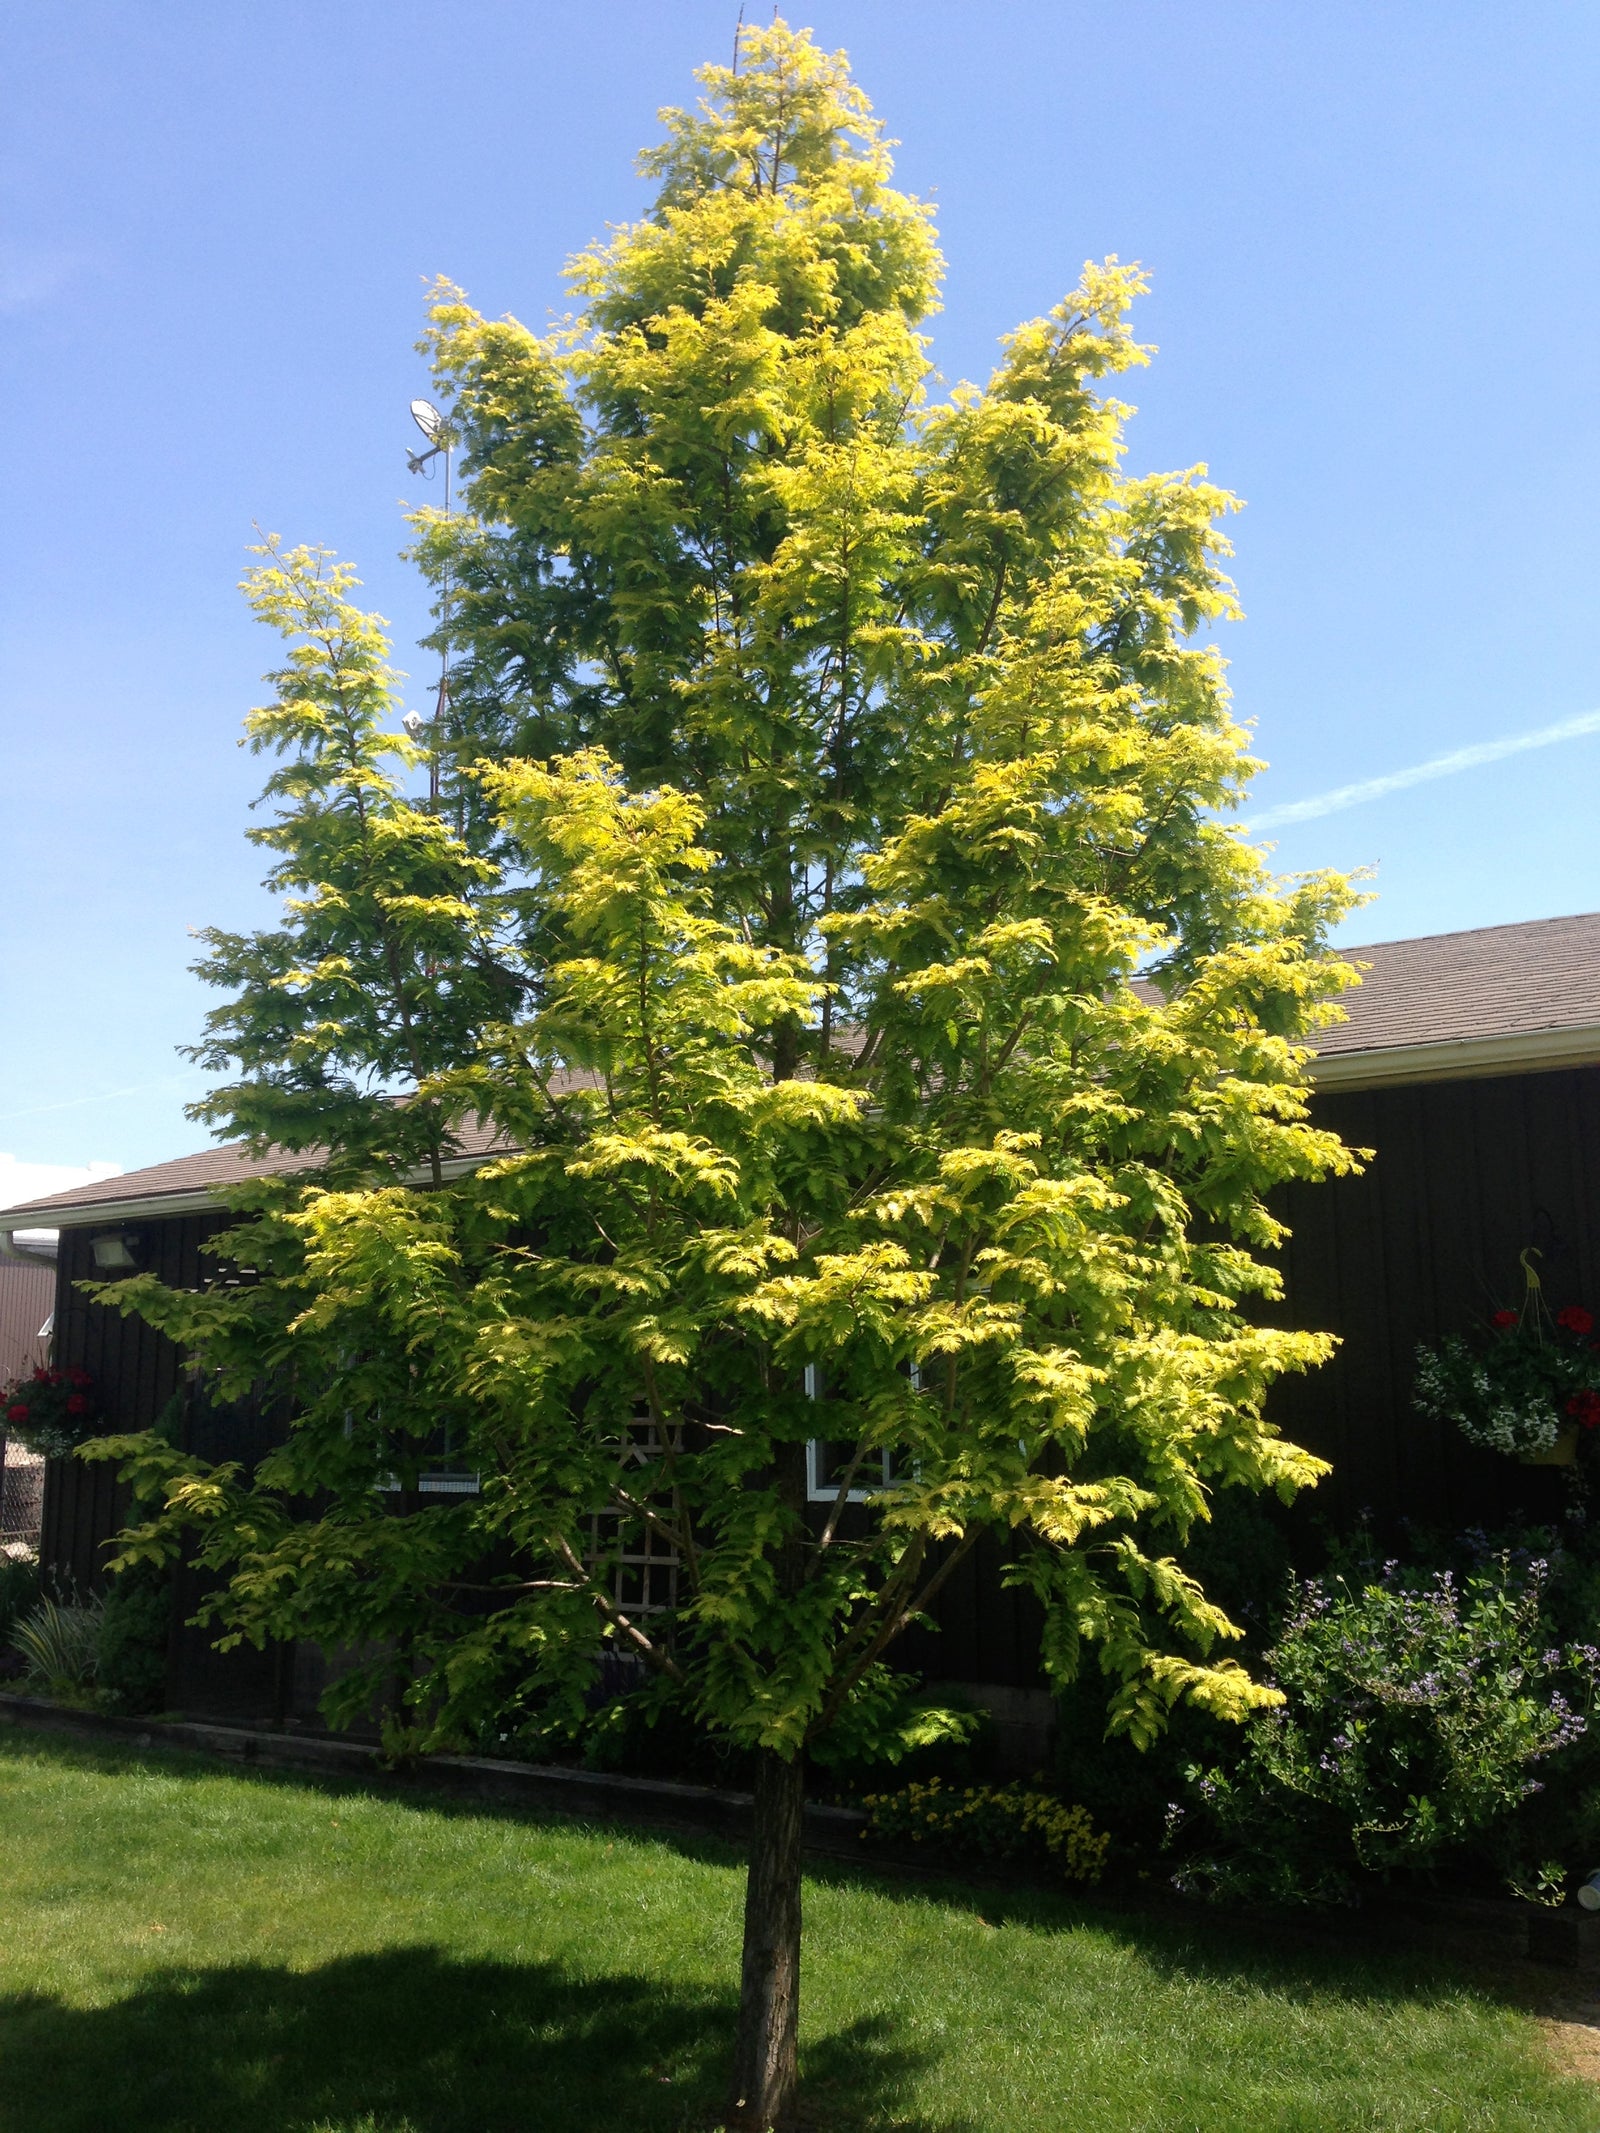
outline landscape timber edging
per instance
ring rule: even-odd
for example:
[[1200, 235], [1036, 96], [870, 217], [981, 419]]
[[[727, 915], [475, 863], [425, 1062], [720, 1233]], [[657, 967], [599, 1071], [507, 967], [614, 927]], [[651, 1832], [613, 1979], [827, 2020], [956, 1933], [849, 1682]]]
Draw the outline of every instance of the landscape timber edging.
[[[751, 1794], [675, 1782], [488, 1758], [436, 1755], [402, 1772], [386, 1769], [372, 1744], [324, 1736], [254, 1729], [192, 1719], [138, 1718], [91, 1711], [0, 1691], [0, 1722], [119, 1740], [141, 1747], [161, 1745], [191, 1749], [250, 1767], [293, 1770], [376, 1782], [388, 1787], [425, 1789], [512, 1806], [520, 1805], [575, 1818], [634, 1821], [697, 1831], [743, 1844], [750, 1836]], [[859, 1860], [867, 1817], [857, 1810], [809, 1802], [805, 1809], [805, 1847], [811, 1855]]]

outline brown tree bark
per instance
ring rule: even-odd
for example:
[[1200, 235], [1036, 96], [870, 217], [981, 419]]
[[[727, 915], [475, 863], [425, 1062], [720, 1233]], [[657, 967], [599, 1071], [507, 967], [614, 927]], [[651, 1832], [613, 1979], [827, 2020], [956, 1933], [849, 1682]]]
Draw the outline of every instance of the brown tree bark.
[[773, 1750], [759, 1754], [754, 1797], [754, 1820], [747, 1880], [739, 2018], [726, 2124], [730, 2133], [765, 2133], [791, 2125], [796, 2105], [804, 1785], [802, 1758], [786, 1760]]

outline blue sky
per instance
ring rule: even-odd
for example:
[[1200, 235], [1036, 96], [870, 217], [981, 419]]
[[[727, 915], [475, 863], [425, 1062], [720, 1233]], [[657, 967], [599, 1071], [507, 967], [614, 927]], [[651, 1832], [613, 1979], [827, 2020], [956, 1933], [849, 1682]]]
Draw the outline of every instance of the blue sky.
[[[0, 296], [9, 479], [0, 585], [7, 889], [0, 901], [0, 1200], [81, 1165], [152, 1163], [204, 1140], [181, 1113], [198, 1080], [174, 1053], [201, 1022], [187, 928], [263, 918], [259, 858], [242, 836], [261, 767], [234, 745], [268, 653], [233, 590], [254, 524], [352, 556], [425, 693], [421, 602], [400, 561], [409, 397], [426, 386], [414, 343], [424, 280], [446, 271], [484, 308], [540, 322], [561, 303], [564, 256], [644, 204], [631, 159], [702, 59], [729, 55], [737, 6], [693, 0], [452, 0], [280, 0], [269, 10], [187, 0], [53, 1], [0, 15], [9, 120], [0, 150]], [[894, 136], [902, 182], [936, 201], [950, 271], [934, 352], [947, 377], [985, 373], [999, 333], [1057, 300], [1090, 255], [1141, 259], [1155, 280], [1138, 325], [1162, 352], [1130, 385], [1133, 467], [1206, 463], [1249, 503], [1235, 530], [1246, 622], [1226, 633], [1237, 703], [1268, 761], [1257, 813], [1600, 710], [1595, 628], [1598, 13], [1591, 5], [1237, 0], [837, 0], [790, 13], [849, 53]], [[1381, 899], [1348, 929], [1357, 942], [1595, 907], [1596, 731], [1273, 828], [1282, 867], [1374, 865]]]

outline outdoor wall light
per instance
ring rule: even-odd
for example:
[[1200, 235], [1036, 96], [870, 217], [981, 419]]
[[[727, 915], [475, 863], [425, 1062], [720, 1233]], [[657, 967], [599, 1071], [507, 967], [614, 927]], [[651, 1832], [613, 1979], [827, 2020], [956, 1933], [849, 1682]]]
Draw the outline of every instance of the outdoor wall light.
[[136, 1233], [113, 1233], [94, 1236], [90, 1243], [96, 1268], [102, 1270], [125, 1270], [135, 1268], [139, 1263], [139, 1250], [142, 1240]]

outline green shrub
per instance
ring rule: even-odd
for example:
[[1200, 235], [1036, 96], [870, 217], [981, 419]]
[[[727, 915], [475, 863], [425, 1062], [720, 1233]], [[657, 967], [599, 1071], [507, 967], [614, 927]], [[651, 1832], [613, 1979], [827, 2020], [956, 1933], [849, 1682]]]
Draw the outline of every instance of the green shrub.
[[31, 1557], [14, 1557], [0, 1554], [0, 1646], [10, 1645], [17, 1621], [36, 1607], [41, 1596], [40, 1571], [37, 1561]]
[[1110, 1838], [1097, 1832], [1083, 1807], [1067, 1804], [1048, 1793], [1016, 1785], [955, 1788], [936, 1778], [888, 1793], [868, 1795], [863, 1803], [868, 1815], [867, 1837], [883, 1842], [912, 1842], [955, 1858], [992, 1862], [1032, 1859], [1049, 1862], [1066, 1880], [1093, 1884], [1101, 1877]]
[[902, 1783], [939, 1779], [948, 1784], [970, 1783], [992, 1745], [993, 1721], [962, 1692], [878, 1664], [863, 1678], [834, 1728], [812, 1747], [811, 1754], [820, 1775], [834, 1791], [853, 1796], [884, 1780], [887, 1767], [894, 1769]]
[[[1591, 1668], [1600, 1668], [1600, 1534], [1592, 1520], [1568, 1518], [1560, 1530], [1524, 1528], [1491, 1535], [1474, 1530], [1458, 1538], [1453, 1560], [1468, 1572], [1498, 1555], [1509, 1554], [1513, 1564], [1547, 1560], [1550, 1574], [1542, 1582], [1541, 1601], [1546, 1648], [1567, 1647], [1570, 1656]], [[1586, 1734], [1540, 1768], [1541, 1786], [1516, 1812], [1514, 1849], [1524, 1863], [1558, 1857], [1583, 1877], [1600, 1861], [1600, 1723], [1591, 1723]]]
[[[598, 1704], [576, 1741], [556, 1739], [553, 1744], [556, 1755], [570, 1754], [574, 1746], [585, 1768], [626, 1776], [656, 1777], [676, 1782], [707, 1785], [717, 1789], [748, 1790], [754, 1782], [754, 1755], [735, 1743], [710, 1734], [673, 1700], [660, 1695], [653, 1686], [613, 1696]], [[536, 1760], [549, 1751], [534, 1741], [529, 1751]]]
[[13, 1628], [12, 1642], [26, 1663], [28, 1688], [62, 1701], [82, 1701], [94, 1681], [103, 1608], [101, 1600], [67, 1603], [47, 1598]]
[[104, 1603], [97, 1644], [96, 1683], [103, 1701], [112, 1709], [133, 1713], [154, 1711], [164, 1705], [171, 1606], [171, 1575], [165, 1568], [141, 1562], [116, 1576]]
[[1307, 1581], [1267, 1660], [1268, 1679], [1284, 1693], [1285, 1703], [1250, 1720], [1235, 1764], [1192, 1774], [1201, 1835], [1221, 1840], [1220, 1849], [1180, 1867], [1179, 1885], [1302, 1901], [1347, 1898], [1362, 1877], [1426, 1869], [1472, 1845], [1509, 1863], [1516, 1850], [1510, 1818], [1541, 1786], [1534, 1769], [1583, 1736], [1600, 1656], [1589, 1648], [1551, 1648], [1540, 1612], [1546, 1566], [1538, 1561], [1520, 1571], [1503, 1559], [1462, 1579], [1449, 1569], [1426, 1573], [1391, 1563], [1363, 1584], [1341, 1574]]
[[[812, 1787], [832, 1796], [854, 1797], [883, 1776], [888, 1765], [905, 1777], [969, 1781], [982, 1766], [992, 1739], [992, 1721], [961, 1694], [879, 1666], [870, 1672], [841, 1722], [810, 1754]], [[534, 1723], [503, 1722], [487, 1752], [521, 1752], [536, 1760], [578, 1752], [586, 1767], [627, 1775], [653, 1776], [729, 1789], [748, 1789], [755, 1778], [751, 1750], [709, 1734], [664, 1682], [653, 1680], [599, 1694], [581, 1731], [544, 1732]], [[634, 1680], [632, 1672], [617, 1670], [622, 1683]]]
[[[1054, 1792], [1083, 1804], [1098, 1827], [1112, 1831], [1120, 1851], [1157, 1855], [1171, 1803], [1182, 1796], [1189, 1767], [1231, 1762], [1240, 1749], [1240, 1727], [1181, 1700], [1171, 1711], [1166, 1727], [1148, 1747], [1137, 1750], [1124, 1735], [1106, 1733], [1113, 1686], [1091, 1662], [1056, 1694], [1051, 1779]], [[1288, 1526], [1283, 1506], [1229, 1489], [1216, 1494], [1209, 1521], [1193, 1528], [1182, 1559], [1206, 1592], [1245, 1633], [1237, 1654], [1256, 1672], [1294, 1596]]]

